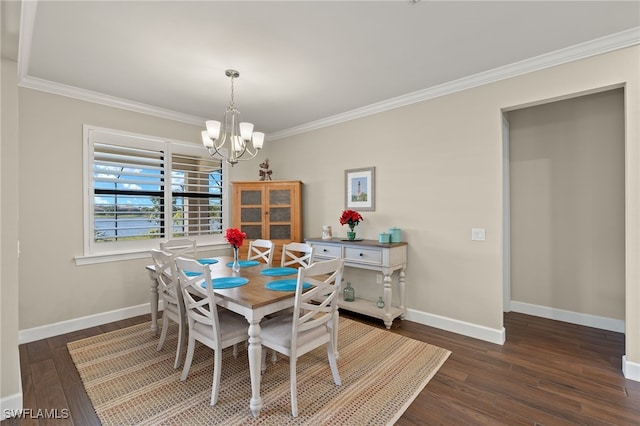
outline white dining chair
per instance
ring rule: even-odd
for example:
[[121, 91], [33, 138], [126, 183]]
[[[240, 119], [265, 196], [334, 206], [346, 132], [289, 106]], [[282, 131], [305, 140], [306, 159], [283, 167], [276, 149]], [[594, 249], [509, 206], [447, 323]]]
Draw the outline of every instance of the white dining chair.
[[313, 261], [314, 247], [306, 243], [293, 242], [283, 245], [283, 249], [281, 261], [281, 266], [284, 267], [288, 266], [305, 267], [309, 266]]
[[181, 287], [186, 308], [189, 330], [187, 353], [181, 377], [182, 381], [186, 380], [193, 358], [195, 347], [195, 342], [198, 341], [214, 350], [214, 364], [212, 388], [210, 405], [215, 405], [218, 399], [222, 361], [222, 350], [248, 340], [248, 323], [244, 317], [225, 309], [218, 310], [217, 302], [219, 298], [215, 295], [212, 285], [211, 273], [208, 265], [203, 265], [193, 259], [178, 257], [176, 263]]
[[271, 240], [258, 239], [250, 241], [248, 251], [248, 260], [257, 260], [264, 261], [267, 265], [271, 266], [273, 258], [274, 250], [274, 244]]
[[158, 283], [158, 292], [163, 302], [162, 327], [160, 338], [156, 349], [160, 351], [164, 345], [170, 320], [174, 322], [178, 325], [178, 338], [174, 368], [178, 368], [181, 363], [184, 350], [184, 345], [186, 334], [187, 326], [185, 306], [179, 284], [175, 264], [175, 259], [173, 255], [161, 250], [153, 249], [151, 252], [156, 275], [156, 279]]
[[[297, 399], [297, 358], [326, 343], [327, 354], [329, 363], [335, 384], [341, 385], [336, 358], [336, 344], [338, 320], [337, 302], [343, 273], [344, 262], [341, 258], [317, 262], [305, 268], [299, 268], [298, 273], [293, 315], [280, 315], [265, 321], [261, 324], [262, 345], [285, 355], [289, 357], [290, 367], [290, 380], [291, 406], [293, 418], [298, 416]], [[265, 370], [265, 351], [262, 351], [262, 365]], [[307, 290], [303, 289], [304, 282], [313, 285]]]
[[188, 239], [184, 238], [178, 239], [173, 239], [161, 242], [160, 245], [161, 250], [168, 252], [172, 254], [176, 257], [180, 256], [187, 257], [191, 257], [195, 259], [197, 254], [197, 245], [195, 240]]

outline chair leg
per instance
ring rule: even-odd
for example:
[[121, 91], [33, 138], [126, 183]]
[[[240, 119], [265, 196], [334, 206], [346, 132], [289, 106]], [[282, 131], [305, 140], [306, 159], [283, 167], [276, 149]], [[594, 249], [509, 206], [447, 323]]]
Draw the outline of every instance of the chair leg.
[[190, 336], [188, 340], [187, 356], [186, 357], [181, 376], [181, 381], [182, 381], [186, 380], [192, 361], [194, 353], [195, 345], [195, 339]]
[[263, 346], [262, 348], [261, 355], [261, 373], [264, 373], [266, 370], [266, 350], [267, 348]]
[[277, 361], [277, 351], [275, 350], [272, 351], [271, 360], [272, 364], [275, 364]]
[[335, 349], [333, 346], [331, 339], [327, 344], [327, 354], [334, 381], [337, 386], [341, 385], [341, 381], [338, 370], [337, 366]]
[[163, 311], [162, 328], [161, 334], [157, 347], [157, 351], [160, 351], [162, 348], [166, 337], [168, 326], [168, 320], [169, 320], [168, 316], [165, 311], [164, 313]]
[[185, 327], [184, 323], [178, 323], [179, 330], [178, 331], [178, 339], [176, 351], [176, 358], [174, 364], [174, 369], [178, 369], [181, 363], [184, 350]]
[[237, 359], [238, 355], [238, 344], [234, 344], [233, 347], [233, 353], [234, 359]]
[[297, 376], [296, 372], [297, 368], [297, 356], [291, 353], [290, 360], [290, 384], [291, 400], [292, 416], [296, 418], [298, 414], [297, 399]]
[[333, 340], [333, 346], [336, 359], [339, 359], [338, 344], [338, 338], [339, 318], [339, 314], [337, 310], [335, 311], [330, 327], [331, 327], [331, 336]]
[[220, 383], [221, 374], [222, 356], [222, 349], [218, 350], [214, 350], [214, 366], [213, 379], [212, 386], [211, 399], [210, 405], [212, 406], [216, 404], [218, 399], [218, 391]]

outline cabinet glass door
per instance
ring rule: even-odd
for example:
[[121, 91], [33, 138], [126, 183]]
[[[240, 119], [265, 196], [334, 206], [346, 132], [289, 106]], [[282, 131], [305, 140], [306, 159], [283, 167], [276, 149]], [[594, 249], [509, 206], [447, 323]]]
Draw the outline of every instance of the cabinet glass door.
[[269, 208], [269, 229], [270, 239], [275, 240], [289, 240], [292, 238], [291, 213], [291, 189], [268, 189]]
[[243, 190], [240, 197], [241, 205], [240, 209], [241, 231], [246, 233], [248, 239], [257, 239], [262, 238], [262, 223], [263, 219], [262, 202], [262, 190]]

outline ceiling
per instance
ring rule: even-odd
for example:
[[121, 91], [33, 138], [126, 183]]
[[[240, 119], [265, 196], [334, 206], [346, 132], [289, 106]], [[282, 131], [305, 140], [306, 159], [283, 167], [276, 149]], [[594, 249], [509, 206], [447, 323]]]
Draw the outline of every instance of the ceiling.
[[153, 113], [203, 125], [207, 118], [219, 120], [230, 99], [230, 81], [223, 72], [232, 67], [241, 73], [235, 84], [235, 101], [244, 118], [273, 139], [319, 125], [418, 100], [420, 96], [434, 96], [439, 88], [456, 87], [454, 82], [475, 81], [477, 85], [489, 80], [520, 73], [528, 63], [539, 67], [572, 59], [578, 45], [605, 37], [623, 32], [625, 44], [637, 44], [640, 37], [640, 1], [529, 1], [446, 1], [222, 1], [65, 1], [23, 1], [18, 68], [22, 85]]

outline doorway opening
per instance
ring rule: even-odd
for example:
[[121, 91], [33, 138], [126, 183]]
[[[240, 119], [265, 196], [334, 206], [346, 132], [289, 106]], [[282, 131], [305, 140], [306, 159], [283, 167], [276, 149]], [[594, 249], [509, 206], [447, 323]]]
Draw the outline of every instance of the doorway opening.
[[625, 177], [624, 88], [616, 88], [553, 102], [508, 110], [503, 116], [504, 214], [504, 312], [512, 311], [624, 333], [625, 309]]

